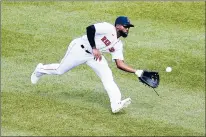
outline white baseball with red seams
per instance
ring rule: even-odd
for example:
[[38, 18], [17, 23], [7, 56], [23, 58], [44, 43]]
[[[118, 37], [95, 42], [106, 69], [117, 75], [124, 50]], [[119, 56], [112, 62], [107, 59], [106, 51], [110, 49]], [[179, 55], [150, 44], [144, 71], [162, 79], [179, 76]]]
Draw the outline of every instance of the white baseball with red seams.
[[[121, 93], [116, 83], [114, 82], [112, 72], [108, 65], [108, 64], [106, 60], [103, 55], [101, 61], [97, 60], [98, 61], [94, 60], [94, 56], [92, 54], [92, 49], [87, 38], [87, 35], [84, 35], [84, 36], [74, 39], [69, 45], [66, 53], [64, 57], [61, 61], [60, 63], [56, 63], [50, 64], [40, 65], [40, 68], [36, 69], [36, 73], [40, 76], [45, 75], [43, 74], [54, 75], [60, 75], [74, 68], [79, 65], [84, 64], [84, 63], [91, 67], [100, 78], [106, 91], [107, 91], [111, 103], [111, 107], [113, 106], [112, 104], [116, 104], [121, 101]], [[117, 59], [124, 60], [123, 53], [123, 45], [121, 41], [117, 36], [115, 26], [109, 23], [104, 22], [102, 23], [98, 23], [94, 24], [96, 30], [95, 37], [96, 48], [100, 50], [100, 52], [104, 52], [111, 53], [112, 57], [112, 60]], [[85, 52], [85, 50], [89, 51], [91, 54]], [[84, 47], [83, 49], [81, 46], [82, 44]]]

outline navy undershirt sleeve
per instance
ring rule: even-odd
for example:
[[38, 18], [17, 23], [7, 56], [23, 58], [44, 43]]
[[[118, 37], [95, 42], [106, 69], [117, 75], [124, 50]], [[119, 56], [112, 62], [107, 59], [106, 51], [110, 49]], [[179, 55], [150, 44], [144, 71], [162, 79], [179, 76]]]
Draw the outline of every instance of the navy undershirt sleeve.
[[86, 28], [87, 32], [87, 37], [90, 44], [92, 48], [92, 49], [96, 48], [95, 39], [94, 41], [95, 35], [96, 30], [94, 25], [90, 25], [92, 26], [89, 26]]

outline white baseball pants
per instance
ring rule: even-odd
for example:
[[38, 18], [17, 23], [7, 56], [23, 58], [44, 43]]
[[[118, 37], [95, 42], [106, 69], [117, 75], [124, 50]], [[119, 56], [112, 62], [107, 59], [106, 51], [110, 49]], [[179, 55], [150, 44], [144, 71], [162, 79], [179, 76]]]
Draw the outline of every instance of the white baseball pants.
[[37, 72], [41, 74], [55, 75], [59, 75], [63, 74], [68, 71], [76, 67], [77, 66], [85, 63], [92, 68], [99, 77], [100, 78], [107, 93], [110, 99], [110, 103], [117, 103], [121, 101], [121, 93], [118, 87], [114, 81], [111, 69], [110, 69], [106, 60], [103, 55], [101, 61], [97, 60], [99, 61], [94, 60], [94, 56], [93, 55], [86, 52], [84, 51], [86, 50], [81, 47], [82, 44], [81, 39], [78, 38], [73, 40], [68, 47], [68, 49], [64, 57], [61, 61], [60, 64], [49, 64], [43, 65], [43, 67]]

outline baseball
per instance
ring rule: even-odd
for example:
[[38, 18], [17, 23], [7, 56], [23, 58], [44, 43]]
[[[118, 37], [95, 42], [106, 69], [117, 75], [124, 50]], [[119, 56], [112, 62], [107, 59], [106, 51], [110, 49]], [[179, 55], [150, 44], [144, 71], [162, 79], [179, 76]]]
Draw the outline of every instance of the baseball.
[[172, 70], [172, 68], [171, 67], [167, 67], [166, 70], [166, 72], [171, 72]]

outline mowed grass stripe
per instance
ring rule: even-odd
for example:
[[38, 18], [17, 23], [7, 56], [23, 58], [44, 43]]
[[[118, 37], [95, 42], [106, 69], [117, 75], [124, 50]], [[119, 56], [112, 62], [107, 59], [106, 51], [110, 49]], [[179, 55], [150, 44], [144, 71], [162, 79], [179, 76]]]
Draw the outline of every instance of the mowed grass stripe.
[[[124, 112], [117, 115], [111, 115], [107, 109], [101, 109], [98, 107], [93, 106], [93, 107], [87, 105], [87, 102], [84, 102], [80, 107], [79, 104], [82, 103], [78, 100], [73, 100], [68, 104], [57, 102], [51, 98], [46, 97], [42, 97], [38, 95], [25, 93], [3, 93], [4, 100], [2, 104], [8, 104], [3, 106], [3, 112], [4, 108], [9, 109], [15, 110], [18, 114], [12, 115], [5, 113], [5, 117], [10, 117], [14, 123], [18, 125], [9, 126], [19, 130], [23, 130], [32, 131], [38, 135], [52, 135], [138, 135], [159, 135], [160, 132], [162, 136], [163, 135], [169, 135], [173, 132], [174, 135], [201, 135], [201, 134], [188, 129], [185, 129], [176, 125], [165, 123], [162, 121], [157, 121], [150, 119], [138, 119], [128, 116], [131, 115]], [[6, 128], [8, 123], [8, 125], [12, 124], [8, 121], [3, 120], [4, 125]], [[10, 101], [15, 101], [16, 102], [15, 106], [14, 104], [10, 105]], [[91, 117], [91, 115], [95, 115], [95, 117]], [[79, 132], [80, 129], [83, 132]], [[21, 116], [24, 114], [24, 117]], [[147, 133], [145, 132], [150, 131]]]
[[23, 131], [21, 130], [22, 131], [18, 130], [4, 128], [1, 128], [1, 133], [4, 133], [0, 135], [7, 136], [34, 136], [35, 134], [28, 132]]

